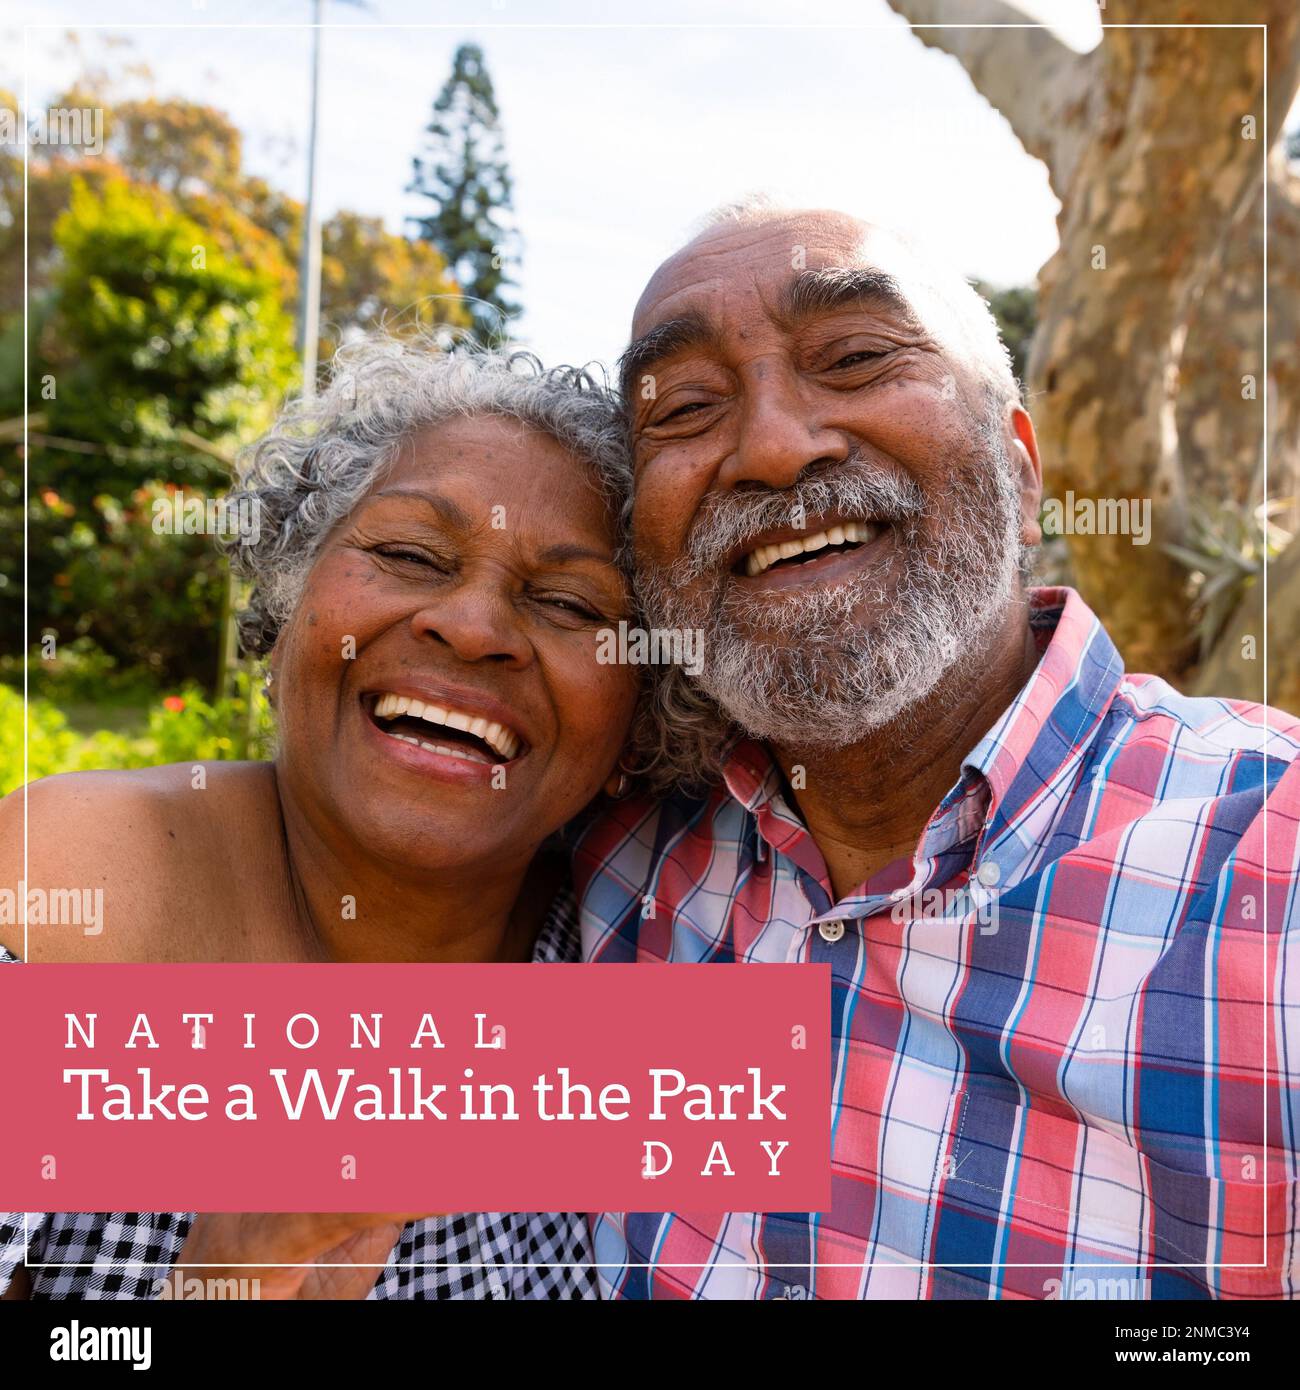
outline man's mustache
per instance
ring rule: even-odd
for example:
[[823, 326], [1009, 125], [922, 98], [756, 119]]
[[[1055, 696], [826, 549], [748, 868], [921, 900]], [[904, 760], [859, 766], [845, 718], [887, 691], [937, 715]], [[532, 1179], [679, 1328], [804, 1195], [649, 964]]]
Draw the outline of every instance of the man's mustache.
[[898, 525], [914, 522], [926, 512], [926, 497], [914, 479], [872, 463], [857, 451], [845, 460], [809, 465], [788, 489], [772, 489], [760, 484], [746, 484], [732, 491], [706, 496], [689, 530], [685, 547], [672, 573], [676, 582], [687, 582], [723, 564], [738, 546], [744, 546], [771, 531], [791, 526], [802, 518], [802, 529], [813, 529], [820, 518], [830, 516], [878, 521]]

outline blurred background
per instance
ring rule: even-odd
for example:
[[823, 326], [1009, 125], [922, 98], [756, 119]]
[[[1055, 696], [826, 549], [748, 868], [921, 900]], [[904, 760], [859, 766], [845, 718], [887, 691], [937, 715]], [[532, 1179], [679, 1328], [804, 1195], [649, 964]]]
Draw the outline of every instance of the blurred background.
[[[207, 500], [224, 492], [237, 451], [261, 432], [287, 394], [308, 389], [339, 343], [375, 324], [521, 342], [547, 361], [614, 363], [645, 278], [709, 207], [760, 188], [802, 204], [838, 206], [916, 234], [978, 284], [999, 317], [1043, 444], [1047, 494], [1063, 505], [1151, 500], [1149, 543], [1079, 525], [1047, 539], [1040, 578], [1076, 585], [1112, 631], [1131, 669], [1155, 671], [1185, 690], [1263, 700], [1300, 710], [1300, 488], [1300, 9], [1290, 0], [1038, 0], [825, 0], [796, 22], [784, 0], [668, 0], [653, 11], [595, 0], [488, 0], [431, 7], [402, 0], [8, 0], [0, 33], [0, 793], [29, 777], [73, 769], [264, 754], [269, 731], [259, 669], [235, 647], [231, 615], [241, 598], [214, 543]], [[1188, 20], [1249, 27], [1128, 28]]]

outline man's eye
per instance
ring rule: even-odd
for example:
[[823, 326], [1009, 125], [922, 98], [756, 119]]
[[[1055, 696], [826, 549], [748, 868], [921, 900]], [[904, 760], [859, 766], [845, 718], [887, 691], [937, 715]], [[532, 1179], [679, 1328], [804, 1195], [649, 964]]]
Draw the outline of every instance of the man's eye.
[[663, 424], [689, 417], [700, 410], [707, 409], [710, 403], [702, 401], [685, 402], [659, 418], [655, 423]]
[[884, 353], [880, 351], [861, 350], [844, 356], [832, 364], [832, 370], [848, 368], [861, 365], [869, 361], [882, 357]]

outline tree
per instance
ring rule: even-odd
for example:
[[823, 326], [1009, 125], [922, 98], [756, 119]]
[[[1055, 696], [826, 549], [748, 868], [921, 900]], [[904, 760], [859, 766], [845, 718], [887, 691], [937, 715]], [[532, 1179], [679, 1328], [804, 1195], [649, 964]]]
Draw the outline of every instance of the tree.
[[455, 328], [468, 327], [471, 319], [457, 284], [448, 273], [445, 260], [431, 244], [389, 233], [379, 219], [341, 210], [322, 225], [322, 270], [321, 321], [327, 330], [341, 339], [377, 326], [382, 320], [393, 333], [424, 331], [442, 323]]
[[[1220, 523], [1222, 508], [1250, 518], [1263, 499], [1261, 456], [1267, 400], [1271, 492], [1294, 498], [1300, 478], [1300, 300], [1300, 184], [1274, 149], [1300, 80], [1300, 9], [1290, 0], [1208, 0], [1190, 16], [1183, 0], [1108, 0], [1103, 42], [1086, 56], [1073, 52], [1043, 28], [916, 28], [917, 39], [960, 60], [977, 89], [1005, 116], [1027, 151], [1044, 162], [1060, 204], [1060, 248], [1039, 276], [1039, 321], [1028, 370], [1049, 493], [1095, 499], [1151, 499], [1153, 542], [1136, 548], [1127, 535], [1071, 536], [1071, 564], [1078, 587], [1105, 620], [1131, 668], [1153, 671], [1190, 686], [1212, 678], [1218, 693], [1258, 698], [1262, 688], [1259, 559], [1285, 537], [1257, 535], [1243, 550], [1212, 542], [1196, 557], [1197, 540], [1249, 529]], [[1025, 24], [1024, 14], [999, 0], [888, 0], [913, 25]], [[1300, 709], [1300, 662], [1290, 658], [1300, 636], [1300, 607], [1271, 605], [1272, 654], [1288, 658], [1272, 670], [1271, 702]], [[1184, 25], [1267, 23], [1269, 112], [1263, 113], [1264, 31], [1258, 28], [1118, 28], [1123, 25]], [[1263, 211], [1267, 194], [1269, 218], [1268, 361], [1263, 360]], [[1300, 547], [1282, 550], [1273, 582], [1281, 596], [1300, 561]], [[1203, 624], [1233, 584], [1238, 609], [1211, 634]]]
[[512, 211], [512, 183], [504, 155], [504, 143], [493, 85], [479, 46], [465, 43], [455, 51], [452, 72], [434, 102], [424, 151], [413, 159], [413, 180], [408, 190], [432, 201], [436, 210], [425, 216], [412, 218], [420, 239], [436, 245], [471, 302], [470, 311], [477, 335], [485, 342], [504, 336], [506, 324], [519, 310], [506, 296], [515, 237], [500, 215]]
[[[277, 298], [274, 278], [221, 250], [200, 224], [178, 212], [162, 192], [114, 179], [94, 192], [78, 181], [70, 205], [56, 224], [55, 241], [61, 256], [51, 328], [42, 347], [42, 365], [56, 370], [57, 392], [44, 406], [52, 434], [138, 450], [175, 449], [189, 434], [222, 451], [246, 442], [267, 425], [294, 375], [290, 324]], [[132, 468], [137, 482], [171, 471], [163, 458], [145, 458]], [[202, 450], [199, 481], [226, 481]]]
[[[242, 134], [219, 109], [178, 99], [162, 101], [151, 98], [113, 103], [106, 92], [81, 87], [61, 94], [52, 105], [104, 107], [105, 149], [98, 158], [70, 157], [52, 147], [34, 146], [30, 155], [27, 220], [30, 255], [28, 286], [33, 303], [49, 288], [58, 264], [52, 228], [69, 205], [74, 180], [95, 188], [121, 178], [168, 195], [171, 205], [204, 227], [208, 244], [275, 280], [277, 298], [290, 317], [296, 311], [303, 205], [241, 167]], [[466, 327], [470, 320], [442, 258], [431, 245], [386, 232], [379, 221], [343, 210], [323, 224], [322, 320], [336, 337], [392, 314], [421, 323]], [[0, 316], [20, 313], [23, 301], [23, 173], [21, 157], [0, 149]], [[334, 340], [321, 341], [321, 361], [333, 351]], [[0, 105], [13, 100], [0, 90]]]
[[[168, 683], [211, 676], [225, 590], [224, 564], [206, 537], [194, 531], [159, 535], [152, 527], [154, 507], [179, 489], [191, 500], [226, 491], [232, 452], [268, 424], [284, 391], [296, 378], [290, 319], [279, 301], [279, 277], [223, 250], [206, 227], [178, 210], [173, 196], [117, 175], [91, 184], [74, 178], [70, 203], [55, 224], [56, 273], [40, 303], [40, 331], [32, 347], [32, 379], [41, 391], [33, 428], [32, 494], [26, 511], [35, 542], [29, 553], [33, 628], [55, 631], [62, 642], [88, 637], [108, 658]], [[21, 526], [15, 476], [4, 479], [5, 524]]]

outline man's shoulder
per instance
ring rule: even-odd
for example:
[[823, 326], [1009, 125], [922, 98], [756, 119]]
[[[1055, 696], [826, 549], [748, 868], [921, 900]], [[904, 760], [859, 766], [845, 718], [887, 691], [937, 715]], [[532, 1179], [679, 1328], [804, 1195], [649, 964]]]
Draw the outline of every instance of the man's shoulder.
[[1131, 724], [1130, 739], [1138, 744], [1157, 741], [1175, 754], [1221, 761], [1258, 760], [1289, 764], [1300, 760], [1300, 718], [1264, 703], [1233, 698], [1182, 694], [1160, 677], [1126, 673], [1116, 691], [1112, 709], [1125, 723]]
[[[1206, 887], [1220, 908], [1255, 891], [1248, 885], [1265, 873], [1273, 883], [1300, 875], [1300, 719], [1262, 703], [1229, 698], [1183, 695], [1157, 677], [1126, 674], [1107, 715], [1110, 725], [1091, 747], [1083, 779], [1087, 782], [1090, 832], [1083, 838], [1107, 837], [1130, 871], [1133, 884], [1146, 896], [1150, 883], [1169, 879], [1176, 862], [1185, 866], [1173, 876]], [[1238, 884], [1229, 894], [1221, 890], [1225, 874]], [[1282, 910], [1285, 893], [1270, 901], [1270, 912]]]

